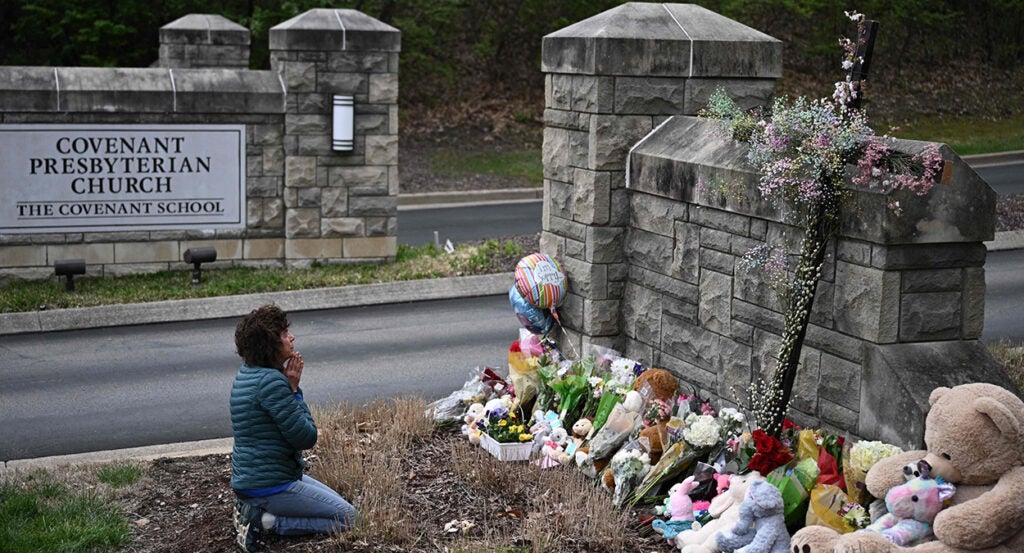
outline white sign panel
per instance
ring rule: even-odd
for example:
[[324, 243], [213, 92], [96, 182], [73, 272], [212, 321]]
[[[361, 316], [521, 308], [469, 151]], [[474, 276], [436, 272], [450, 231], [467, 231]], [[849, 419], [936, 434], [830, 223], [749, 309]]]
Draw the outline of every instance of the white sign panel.
[[245, 125], [0, 125], [0, 233], [102, 232], [111, 231], [236, 229], [245, 227]]

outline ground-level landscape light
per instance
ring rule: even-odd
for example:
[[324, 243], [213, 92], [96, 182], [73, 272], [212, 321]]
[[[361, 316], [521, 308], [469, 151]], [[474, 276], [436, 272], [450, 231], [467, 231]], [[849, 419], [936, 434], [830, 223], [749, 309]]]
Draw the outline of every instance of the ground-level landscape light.
[[54, 264], [56, 277], [64, 276], [66, 279], [66, 292], [73, 292], [74, 288], [73, 275], [81, 275], [86, 273], [86, 264], [85, 259], [74, 259], [56, 260]]
[[195, 248], [190, 248], [185, 251], [183, 257], [185, 262], [193, 264], [194, 267], [192, 277], [192, 284], [199, 284], [201, 280], [201, 264], [215, 261], [217, 257], [217, 253], [215, 247], [199, 247]]

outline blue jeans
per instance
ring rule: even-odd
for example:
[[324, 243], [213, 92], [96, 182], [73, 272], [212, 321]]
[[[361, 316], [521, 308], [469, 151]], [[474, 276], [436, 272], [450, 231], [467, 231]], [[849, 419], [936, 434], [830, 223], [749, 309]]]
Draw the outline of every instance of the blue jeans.
[[309, 476], [303, 475], [301, 480], [294, 482], [281, 492], [265, 497], [241, 498], [241, 500], [275, 516], [274, 526], [270, 530], [279, 535], [295, 535], [339, 532], [351, 528], [356, 522], [357, 514], [353, 506], [331, 488]]

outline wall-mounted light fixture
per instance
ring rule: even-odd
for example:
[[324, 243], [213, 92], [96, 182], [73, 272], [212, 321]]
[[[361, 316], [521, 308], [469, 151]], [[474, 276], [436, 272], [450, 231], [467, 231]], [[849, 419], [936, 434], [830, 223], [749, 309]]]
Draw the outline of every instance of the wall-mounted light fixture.
[[86, 273], [86, 263], [84, 259], [67, 259], [65, 260], [56, 260], [54, 264], [56, 276], [66, 276], [66, 292], [73, 292], [74, 288], [73, 275], [81, 275]]
[[332, 118], [333, 122], [332, 137], [332, 149], [335, 151], [352, 151], [354, 146], [353, 134], [354, 120], [354, 97], [343, 95], [333, 95], [333, 107]]
[[216, 261], [217, 253], [215, 247], [198, 247], [196, 248], [190, 248], [185, 251], [183, 256], [185, 263], [192, 263], [194, 267], [192, 278], [192, 283], [195, 285], [200, 283], [201, 279], [201, 263]]

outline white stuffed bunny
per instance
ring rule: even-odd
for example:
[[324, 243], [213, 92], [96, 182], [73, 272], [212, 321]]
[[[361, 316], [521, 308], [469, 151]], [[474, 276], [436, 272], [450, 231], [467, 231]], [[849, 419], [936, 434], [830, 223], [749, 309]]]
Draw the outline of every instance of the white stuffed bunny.
[[729, 489], [720, 494], [713, 499], [709, 508], [709, 514], [714, 518], [702, 526], [694, 525], [693, 529], [680, 532], [675, 539], [675, 543], [682, 553], [720, 553], [715, 537], [719, 530], [729, 530], [739, 518], [739, 508], [752, 481], [756, 479], [762, 479], [761, 475], [757, 471], [742, 475], [733, 475], [729, 482]]

